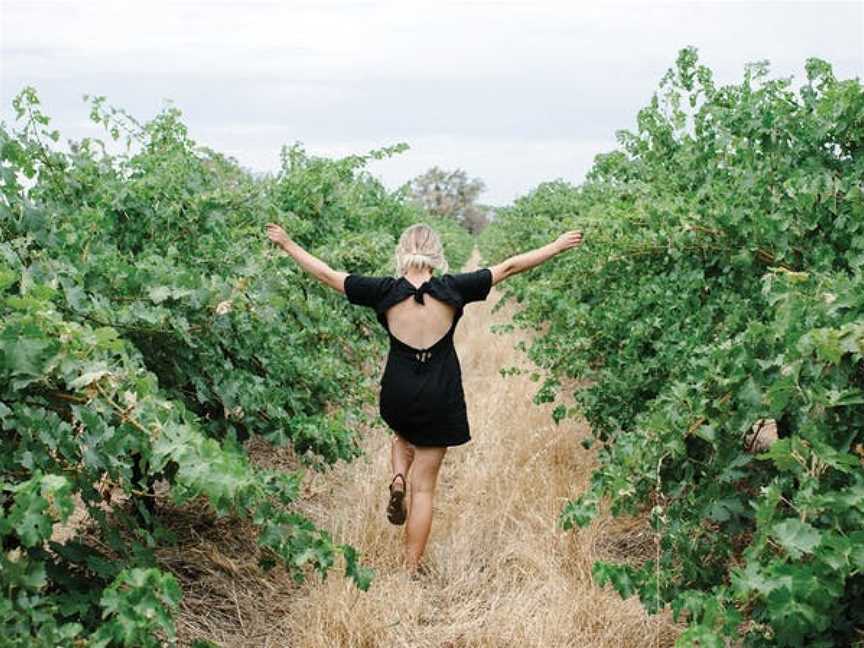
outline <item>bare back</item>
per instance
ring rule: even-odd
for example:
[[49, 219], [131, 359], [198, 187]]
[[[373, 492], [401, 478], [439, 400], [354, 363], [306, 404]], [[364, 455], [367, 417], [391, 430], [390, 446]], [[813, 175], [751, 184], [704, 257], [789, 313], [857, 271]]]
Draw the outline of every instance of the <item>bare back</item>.
[[414, 299], [408, 298], [390, 307], [386, 312], [388, 327], [393, 336], [408, 345], [417, 349], [422, 349], [431, 347], [446, 334], [452, 325], [456, 311], [454, 307], [427, 294], [424, 297], [424, 304], [417, 303]]

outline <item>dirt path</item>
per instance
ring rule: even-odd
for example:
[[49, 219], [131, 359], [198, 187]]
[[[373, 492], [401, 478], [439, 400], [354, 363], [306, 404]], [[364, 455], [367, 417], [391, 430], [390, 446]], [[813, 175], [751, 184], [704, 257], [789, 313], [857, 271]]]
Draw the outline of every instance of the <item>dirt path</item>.
[[[491, 313], [500, 296], [494, 288], [486, 302], [469, 305], [456, 331], [455, 344], [460, 358], [473, 441], [448, 451], [440, 476], [432, 532], [425, 557], [433, 573], [420, 582], [408, 579], [398, 568], [403, 528], [389, 525], [384, 514], [389, 477], [389, 434], [384, 428], [371, 431], [364, 442], [366, 455], [354, 463], [311, 478], [312, 499], [306, 512], [342, 542], [354, 544], [378, 574], [369, 592], [363, 594], [335, 573], [323, 581], [314, 578], [280, 606], [288, 610], [272, 620], [274, 635], [292, 637], [292, 647], [460, 647], [670, 646], [678, 632], [667, 616], [649, 618], [635, 599], [623, 601], [614, 592], [592, 585], [591, 561], [610, 552], [645, 551], [649, 536], [603, 517], [588, 529], [566, 533], [555, 527], [562, 504], [583, 489], [590, 474], [592, 455], [578, 444], [585, 433], [584, 425], [568, 419], [556, 427], [551, 418], [552, 406], [538, 407], [531, 400], [539, 385], [531, 381], [528, 362], [514, 346], [525, 333], [492, 334], [489, 326], [507, 322], [513, 306]], [[529, 370], [520, 375], [501, 376], [500, 369], [515, 365]], [[477, 251], [466, 269], [477, 267]]]

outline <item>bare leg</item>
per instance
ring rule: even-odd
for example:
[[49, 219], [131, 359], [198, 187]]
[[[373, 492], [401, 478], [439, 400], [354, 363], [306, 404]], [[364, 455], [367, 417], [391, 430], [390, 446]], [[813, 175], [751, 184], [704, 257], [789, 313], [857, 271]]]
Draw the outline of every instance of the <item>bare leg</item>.
[[[414, 446], [395, 432], [391, 444], [391, 462], [393, 477], [397, 474], [401, 474], [407, 479], [408, 473], [414, 458]], [[393, 483], [394, 490], [398, 490], [403, 489], [407, 484], [400, 479], [396, 479]]]
[[438, 473], [446, 451], [447, 447], [415, 447], [413, 467], [410, 478], [411, 486], [408, 517], [406, 525], [405, 546], [405, 562], [409, 570], [413, 572], [418, 566], [426, 545], [431, 528], [433, 497], [437, 481]]

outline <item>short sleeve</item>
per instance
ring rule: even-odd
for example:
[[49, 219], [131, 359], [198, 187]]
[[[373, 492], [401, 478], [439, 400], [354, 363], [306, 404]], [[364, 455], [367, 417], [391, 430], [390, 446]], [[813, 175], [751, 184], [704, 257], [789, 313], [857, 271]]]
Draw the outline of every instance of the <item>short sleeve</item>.
[[392, 281], [392, 277], [380, 277], [352, 274], [348, 274], [344, 282], [344, 287], [346, 296], [349, 302], [353, 304], [375, 308], [384, 296]]
[[485, 300], [491, 288], [492, 282], [492, 274], [490, 268], [482, 268], [475, 271], [452, 274], [451, 276], [455, 287], [462, 297], [464, 304], [472, 302]]

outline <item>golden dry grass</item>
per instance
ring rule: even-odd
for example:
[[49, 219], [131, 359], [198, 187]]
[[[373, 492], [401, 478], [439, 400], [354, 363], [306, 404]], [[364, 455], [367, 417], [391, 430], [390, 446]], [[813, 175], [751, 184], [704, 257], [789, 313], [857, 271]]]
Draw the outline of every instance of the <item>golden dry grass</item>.
[[513, 346], [525, 333], [492, 334], [489, 325], [508, 321], [512, 306], [491, 313], [498, 296], [494, 288], [487, 302], [469, 305], [456, 333], [472, 432], [472, 443], [448, 450], [440, 475], [432, 531], [425, 558], [432, 574], [416, 582], [399, 569], [403, 528], [389, 525], [384, 514], [389, 478], [389, 434], [385, 429], [370, 430], [365, 441], [365, 458], [311, 478], [312, 497], [303, 508], [316, 522], [332, 531], [336, 539], [356, 546], [378, 575], [366, 594], [335, 574], [324, 580], [313, 578], [280, 604], [280, 615], [272, 618], [272, 631], [296, 647], [506, 647], [510, 646], [577, 647], [670, 646], [680, 630], [667, 615], [648, 617], [635, 598], [623, 602], [613, 590], [594, 586], [590, 564], [601, 556], [651, 553], [653, 539], [639, 520], [622, 521], [601, 517], [588, 529], [568, 533], [555, 528], [561, 506], [585, 487], [592, 467], [592, 454], [578, 445], [587, 429], [569, 418], [556, 427], [551, 418], [551, 405], [538, 407], [530, 401], [538, 386], [525, 374], [503, 377], [498, 370], [514, 365], [530, 369], [524, 355]]

